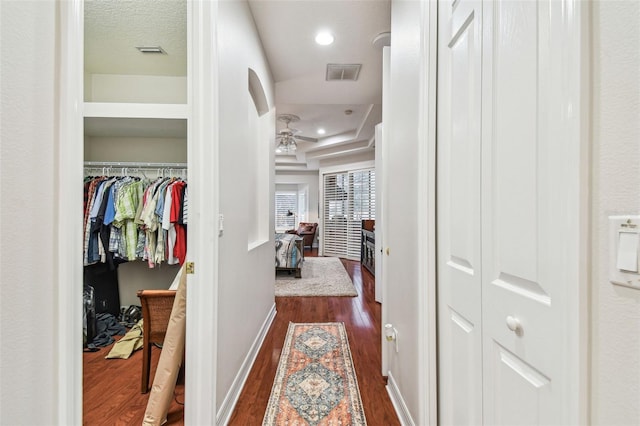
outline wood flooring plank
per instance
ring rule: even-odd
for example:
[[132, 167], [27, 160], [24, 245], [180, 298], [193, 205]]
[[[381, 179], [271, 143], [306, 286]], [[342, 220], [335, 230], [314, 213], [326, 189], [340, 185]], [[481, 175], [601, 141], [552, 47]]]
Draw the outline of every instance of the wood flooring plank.
[[289, 322], [344, 322], [350, 346], [366, 417], [370, 425], [400, 425], [385, 388], [387, 382], [381, 373], [381, 342], [380, 305], [374, 301], [375, 284], [374, 277], [367, 271], [361, 268], [359, 262], [342, 260], [345, 268], [351, 277], [358, 292], [358, 297], [292, 297], [276, 298], [277, 315], [254, 364], [229, 423], [230, 426], [260, 425], [265, 412], [278, 363], [279, 356], [284, 340]]
[[[140, 394], [140, 384], [142, 368], [142, 351], [134, 352], [129, 359], [105, 359], [112, 346], [108, 346], [92, 353], [83, 353], [83, 424], [88, 426], [141, 425], [150, 393]], [[183, 425], [183, 407], [173, 400], [169, 410], [167, 425]], [[160, 353], [160, 349], [152, 348], [151, 377], [154, 376]], [[184, 397], [184, 383], [179, 382], [176, 387], [176, 395]]]
[[[385, 388], [386, 382], [381, 373], [381, 318], [380, 305], [374, 300], [375, 278], [365, 269], [361, 268], [359, 262], [343, 260], [343, 264], [351, 277], [358, 293], [358, 297], [298, 297], [276, 298], [277, 314], [260, 350], [228, 425], [248, 426], [261, 424], [267, 405], [289, 322], [344, 322], [350, 346], [365, 412], [369, 425], [399, 425], [398, 420]], [[107, 347], [96, 353], [83, 353], [83, 424], [92, 426], [111, 425], [138, 425], [142, 422], [149, 394], [140, 394], [140, 378], [142, 367], [142, 352], [138, 351], [127, 360], [107, 360], [103, 358], [111, 348]], [[180, 379], [168, 414], [167, 425], [184, 425], [184, 407], [175, 401], [184, 402], [184, 384]], [[160, 351], [154, 348], [152, 352], [152, 378], [158, 362]], [[315, 250], [306, 252], [304, 256], [316, 256]]]

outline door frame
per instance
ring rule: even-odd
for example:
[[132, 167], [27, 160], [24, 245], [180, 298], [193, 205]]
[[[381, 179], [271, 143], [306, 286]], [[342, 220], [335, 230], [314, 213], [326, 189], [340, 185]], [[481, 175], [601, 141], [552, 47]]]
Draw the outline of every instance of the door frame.
[[219, 125], [218, 100], [219, 96], [218, 73], [219, 65], [217, 32], [218, 20], [218, 2], [205, 0], [191, 0], [187, 2], [188, 14], [188, 39], [191, 44], [188, 49], [188, 103], [190, 110], [188, 125], [188, 158], [191, 213], [189, 217], [188, 246], [187, 260], [195, 263], [195, 273], [187, 276], [187, 295], [186, 342], [191, 342], [185, 356], [185, 407], [184, 418], [185, 424], [217, 424], [218, 416], [216, 385], [217, 368], [218, 290], [218, 254], [220, 230], [219, 185]]
[[419, 356], [419, 392], [421, 396], [418, 417], [429, 424], [438, 424], [438, 363], [437, 330], [437, 244], [436, 236], [437, 216], [436, 196], [437, 150], [437, 93], [438, 81], [437, 77], [438, 57], [438, 1], [421, 0], [421, 40], [419, 111], [420, 122], [418, 136], [420, 142], [418, 160], [418, 212], [425, 212], [425, 220], [418, 220], [418, 235], [425, 238], [418, 238], [418, 254], [420, 259], [426, 259], [426, 262], [418, 262], [418, 300], [420, 305], [419, 316], [418, 352]]
[[[186, 338], [193, 350], [186, 351], [185, 404], [185, 424], [215, 424], [217, 416], [216, 402], [218, 271], [218, 221], [219, 201], [218, 150], [219, 144], [217, 131], [218, 113], [218, 60], [217, 39], [218, 3], [206, 0], [191, 0], [187, 2], [188, 39], [191, 44], [188, 50], [188, 103], [190, 112], [188, 118], [188, 162], [192, 210], [188, 233], [190, 251], [186, 260], [195, 262], [196, 274], [188, 276]], [[58, 245], [56, 254], [57, 274], [56, 281], [58, 296], [56, 301], [57, 347], [57, 424], [82, 424], [83, 396], [82, 355], [81, 351], [82, 305], [82, 256], [68, 256], [67, 253], [77, 253], [77, 241], [82, 241], [81, 225], [82, 219], [77, 207], [82, 201], [81, 181], [83, 174], [84, 137], [83, 133], [84, 73], [84, 0], [58, 1], [59, 19], [58, 34], [60, 39], [59, 64], [58, 143], [56, 149], [57, 186], [66, 190], [60, 191], [56, 214]]]
[[66, 189], [58, 192], [57, 221], [58, 246], [56, 252], [58, 297], [57, 302], [57, 384], [57, 424], [82, 424], [83, 393], [82, 358], [82, 305], [83, 267], [82, 256], [68, 256], [68, 253], [78, 253], [79, 243], [82, 239], [82, 219], [78, 207], [82, 202], [81, 184], [83, 175], [84, 138], [83, 131], [84, 73], [83, 61], [84, 41], [84, 10], [82, 0], [59, 1], [59, 34], [60, 40], [58, 121], [59, 127], [57, 150], [57, 187]]

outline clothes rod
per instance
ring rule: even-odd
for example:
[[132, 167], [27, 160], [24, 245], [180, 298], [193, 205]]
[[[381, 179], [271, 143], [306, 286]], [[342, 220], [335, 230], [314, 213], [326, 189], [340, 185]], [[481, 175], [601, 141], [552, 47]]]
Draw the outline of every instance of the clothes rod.
[[110, 167], [133, 168], [178, 168], [182, 169], [187, 168], [188, 164], [186, 163], [164, 163], [142, 162], [106, 162], [84, 161], [84, 167]]

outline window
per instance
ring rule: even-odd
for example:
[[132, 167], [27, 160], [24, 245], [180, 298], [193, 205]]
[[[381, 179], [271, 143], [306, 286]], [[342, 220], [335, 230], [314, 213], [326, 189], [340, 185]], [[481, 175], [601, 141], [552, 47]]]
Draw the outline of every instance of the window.
[[275, 196], [275, 228], [277, 232], [286, 230], [295, 229], [296, 225], [296, 216], [293, 215], [289, 216], [287, 215], [289, 211], [297, 214], [297, 209], [298, 193], [293, 191], [276, 191]]
[[323, 175], [324, 209], [323, 207], [324, 225], [323, 242], [324, 254], [358, 260], [360, 259], [361, 236], [361, 224], [363, 219], [375, 219], [375, 171], [371, 169], [328, 174]]

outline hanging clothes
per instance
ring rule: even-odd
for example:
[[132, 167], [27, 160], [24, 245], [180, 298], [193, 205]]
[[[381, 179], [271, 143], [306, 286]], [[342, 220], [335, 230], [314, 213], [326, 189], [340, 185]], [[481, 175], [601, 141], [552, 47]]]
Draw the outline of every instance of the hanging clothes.
[[100, 176], [86, 178], [84, 182], [84, 232], [83, 257], [85, 266], [97, 263], [106, 263], [113, 267], [119, 262], [139, 260], [146, 261], [151, 269], [164, 262], [171, 264], [181, 264], [185, 261], [186, 247], [186, 230], [185, 213], [188, 209], [186, 204], [187, 182], [179, 178], [160, 177], [152, 181], [135, 176], [125, 176], [115, 177]]

